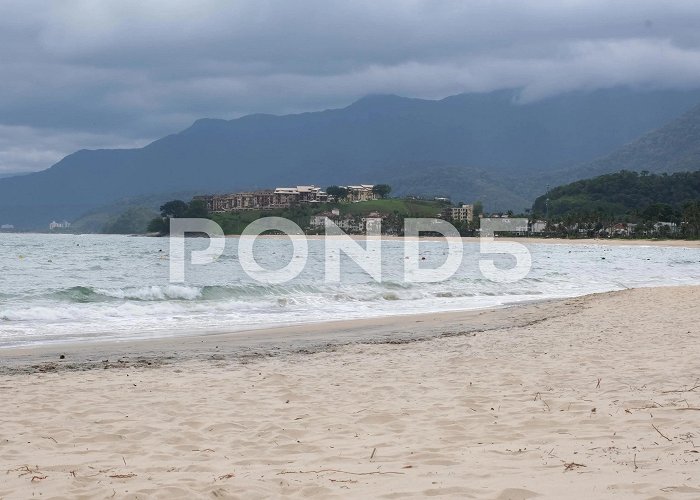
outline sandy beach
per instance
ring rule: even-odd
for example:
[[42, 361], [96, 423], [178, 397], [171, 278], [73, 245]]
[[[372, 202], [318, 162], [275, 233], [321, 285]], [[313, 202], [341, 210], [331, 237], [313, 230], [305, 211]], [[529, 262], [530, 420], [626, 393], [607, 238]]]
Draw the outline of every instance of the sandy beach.
[[108, 344], [0, 352], [2, 405], [0, 409], [0, 498], [226, 498], [315, 497], [398, 498], [435, 496], [488, 499], [567, 498], [700, 498], [700, 311], [700, 286], [638, 289], [484, 311], [389, 318], [276, 329], [245, 334], [194, 337], [128, 344]]
[[[512, 241], [524, 244], [547, 244], [570, 245], [592, 245], [615, 246], [643, 246], [689, 248], [700, 248], [700, 240], [674, 239], [635, 239], [613, 238], [574, 238], [526, 237], [496, 237], [500, 241]], [[287, 235], [270, 235], [266, 234], [257, 236], [258, 238], [271, 239], [304, 238], [310, 240], [320, 240], [337, 238], [336, 236], [316, 235], [291, 236]], [[380, 239], [389, 241], [394, 240], [402, 241], [416, 238], [387, 235], [382, 234]], [[461, 237], [465, 243], [476, 243], [480, 242], [480, 237]], [[368, 239], [365, 235], [348, 234], [344, 236], [361, 241]], [[434, 240], [439, 241], [444, 238], [440, 236], [426, 236], [421, 235], [420, 240]], [[226, 238], [238, 239], [241, 235], [227, 235]]]

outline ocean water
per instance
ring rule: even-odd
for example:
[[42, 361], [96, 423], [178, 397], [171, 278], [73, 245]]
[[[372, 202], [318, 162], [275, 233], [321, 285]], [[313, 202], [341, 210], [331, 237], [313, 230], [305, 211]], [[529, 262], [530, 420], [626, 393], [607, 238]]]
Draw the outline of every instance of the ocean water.
[[[479, 271], [478, 260], [495, 256], [480, 256], [478, 242], [465, 243], [462, 265], [451, 279], [436, 283], [410, 283], [403, 280], [404, 257], [401, 239], [381, 242], [382, 282], [377, 282], [348, 258], [341, 258], [341, 282], [332, 284], [324, 280], [324, 241], [309, 240], [309, 257], [303, 272], [289, 283], [272, 285], [254, 282], [243, 270], [238, 260], [238, 239], [228, 237], [225, 253], [211, 264], [186, 267], [186, 283], [169, 283], [169, 239], [104, 235], [51, 235], [1, 234], [0, 239], [0, 348], [62, 342], [139, 339], [212, 332], [245, 330], [269, 326], [403, 314], [484, 308], [532, 300], [567, 297], [640, 286], [700, 284], [700, 249], [641, 246], [618, 246], [529, 244], [533, 265], [526, 278], [514, 283], [496, 283], [484, 278]], [[291, 257], [291, 245], [288, 239], [262, 238], [255, 243], [256, 259], [264, 267], [279, 268]], [[438, 267], [446, 257], [446, 244], [435, 239], [420, 241], [421, 266]], [[187, 239], [188, 250], [205, 248], [207, 239]], [[497, 265], [512, 266], [512, 257], [497, 256]]]

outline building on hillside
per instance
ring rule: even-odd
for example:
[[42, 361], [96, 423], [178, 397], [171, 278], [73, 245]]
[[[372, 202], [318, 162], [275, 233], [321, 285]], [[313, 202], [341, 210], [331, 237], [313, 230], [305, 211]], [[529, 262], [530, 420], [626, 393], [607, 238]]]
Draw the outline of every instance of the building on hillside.
[[328, 201], [328, 195], [321, 188], [312, 185], [308, 186], [279, 187], [274, 190], [263, 190], [251, 192], [244, 192], [216, 195], [208, 195], [194, 196], [195, 200], [203, 201], [210, 212], [223, 212], [253, 210], [267, 210], [288, 208], [295, 204], [312, 203], [323, 203]]
[[343, 186], [348, 192], [346, 199], [351, 202], [356, 202], [374, 200], [378, 199], [380, 197], [373, 191], [374, 185], [367, 185], [363, 184], [361, 185]]
[[70, 222], [67, 221], [57, 222], [54, 219], [49, 225], [49, 229], [51, 230], [62, 229], [66, 229], [70, 227], [71, 226]]
[[459, 206], [450, 208], [450, 217], [452, 221], [460, 221], [458, 222], [466, 221], [470, 223], [473, 221], [474, 209], [473, 205], [469, 204], [462, 204]]

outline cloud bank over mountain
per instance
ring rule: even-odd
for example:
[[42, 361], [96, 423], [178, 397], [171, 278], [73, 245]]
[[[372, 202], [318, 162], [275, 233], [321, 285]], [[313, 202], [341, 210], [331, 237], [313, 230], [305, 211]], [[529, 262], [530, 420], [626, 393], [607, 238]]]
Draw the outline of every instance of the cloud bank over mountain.
[[0, 3], [0, 136], [0, 173], [39, 170], [78, 148], [133, 146], [181, 129], [200, 117], [232, 118], [255, 112], [280, 114], [342, 106], [366, 94], [391, 93], [424, 98], [438, 98], [462, 92], [522, 88], [521, 100], [531, 101], [565, 91], [627, 86], [657, 88], [700, 88], [700, 2], [686, 1], [621, 0], [613, 3], [599, 0], [442, 1], [417, 0], [353, 1], [320, 0], [276, 1], [254, 0], [189, 2], [177, 0], [147, 2], [79, 0], [49, 3], [30, 1]]

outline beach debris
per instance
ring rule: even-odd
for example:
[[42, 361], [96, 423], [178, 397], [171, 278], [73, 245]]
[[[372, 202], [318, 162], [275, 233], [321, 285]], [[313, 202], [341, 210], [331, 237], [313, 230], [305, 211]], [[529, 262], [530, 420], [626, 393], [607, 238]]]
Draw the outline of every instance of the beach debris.
[[233, 473], [227, 473], [229, 474], [225, 474], [218, 477], [218, 480], [222, 480], [229, 479], [235, 477], [235, 474]]
[[603, 379], [599, 378], [598, 377], [597, 382], [596, 389], [600, 388], [601, 380]]
[[573, 462], [565, 463], [564, 466], [564, 472], [575, 470], [577, 468], [586, 467], [586, 465], [577, 463]]
[[109, 476], [110, 478], [123, 479], [132, 478], [137, 476], [137, 474], [133, 473], [127, 473], [125, 474], [114, 474]]
[[664, 394], [675, 393], [692, 392], [699, 388], [700, 388], [700, 382], [699, 384], [697, 380], [695, 384], [692, 388], [686, 389], [682, 389], [663, 391], [660, 393]]
[[372, 452], [370, 458], [371, 461], [374, 458], [377, 448], [375, 447]]
[[19, 472], [18, 477], [28, 476], [32, 476], [30, 480], [31, 482], [40, 481], [49, 477], [42, 472], [41, 472], [37, 464], [33, 468], [27, 465], [24, 465], [17, 468], [8, 470], [7, 471], [8, 475], [11, 472]]
[[657, 433], [665, 439], [670, 442], [672, 442], [672, 439], [669, 438], [665, 435], [652, 423], [652, 427], [656, 430]]

